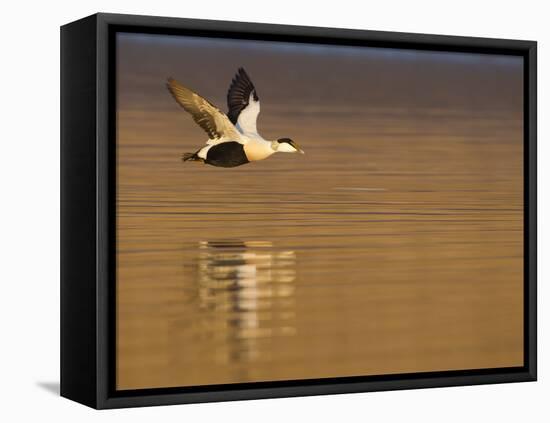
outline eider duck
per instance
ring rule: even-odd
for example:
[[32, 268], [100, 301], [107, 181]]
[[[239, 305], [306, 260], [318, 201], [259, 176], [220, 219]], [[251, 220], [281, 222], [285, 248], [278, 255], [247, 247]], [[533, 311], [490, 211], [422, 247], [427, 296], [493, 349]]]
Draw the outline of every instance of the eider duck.
[[277, 152], [298, 153], [304, 153], [291, 138], [280, 138], [276, 140], [267, 140], [258, 134], [256, 125], [257, 117], [260, 111], [260, 102], [255, 88], [245, 70], [241, 66], [232, 81], [227, 94], [227, 101], [229, 110], [227, 115], [198, 94], [182, 85], [172, 78], [169, 78], [166, 85], [176, 102], [186, 111], [191, 114], [194, 120], [209, 136], [206, 145], [194, 153], [183, 153], [182, 161], [196, 161], [219, 167], [236, 167], [254, 161], [262, 160]]

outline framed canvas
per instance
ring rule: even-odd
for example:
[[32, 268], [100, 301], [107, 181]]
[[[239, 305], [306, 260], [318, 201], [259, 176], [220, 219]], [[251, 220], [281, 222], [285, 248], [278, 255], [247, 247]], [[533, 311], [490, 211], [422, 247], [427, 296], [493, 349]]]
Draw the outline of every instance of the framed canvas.
[[61, 27], [61, 395], [92, 407], [106, 408], [525, 381], [536, 381], [536, 42], [106, 14], [97, 14]]

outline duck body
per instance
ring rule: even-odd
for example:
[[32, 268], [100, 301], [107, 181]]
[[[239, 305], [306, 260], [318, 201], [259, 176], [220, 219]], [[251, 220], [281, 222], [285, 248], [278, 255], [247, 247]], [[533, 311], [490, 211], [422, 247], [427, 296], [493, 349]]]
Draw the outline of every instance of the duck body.
[[184, 161], [199, 161], [211, 165], [221, 167], [236, 167], [254, 161], [262, 160], [270, 156], [276, 152], [272, 145], [273, 143], [269, 141], [261, 139], [247, 139], [244, 143], [242, 139], [238, 141], [226, 141], [218, 143], [211, 143], [202, 148], [192, 155], [184, 155]]
[[197, 152], [197, 157], [205, 163], [213, 166], [230, 168], [240, 166], [250, 162], [247, 157], [244, 149], [244, 145], [235, 141], [231, 141], [205, 147]]
[[229, 111], [227, 115], [222, 112], [201, 96], [180, 84], [172, 78], [168, 79], [167, 87], [177, 103], [192, 115], [193, 119], [209, 136], [205, 146], [194, 153], [183, 153], [182, 161], [196, 161], [214, 166], [230, 168], [240, 166], [249, 162], [263, 160], [277, 152], [304, 152], [289, 138], [281, 138], [273, 141], [267, 140], [258, 134], [256, 125], [257, 117], [260, 111], [260, 102], [253, 84], [243, 68], [239, 69], [232, 82], [227, 95]]

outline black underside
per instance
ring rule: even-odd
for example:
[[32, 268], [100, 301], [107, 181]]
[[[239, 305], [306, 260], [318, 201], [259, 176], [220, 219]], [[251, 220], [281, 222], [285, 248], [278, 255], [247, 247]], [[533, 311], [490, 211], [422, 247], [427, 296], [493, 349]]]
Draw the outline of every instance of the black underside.
[[245, 153], [243, 145], [234, 141], [229, 142], [224, 142], [210, 148], [207, 153], [205, 163], [219, 167], [236, 167], [245, 164], [249, 162]]

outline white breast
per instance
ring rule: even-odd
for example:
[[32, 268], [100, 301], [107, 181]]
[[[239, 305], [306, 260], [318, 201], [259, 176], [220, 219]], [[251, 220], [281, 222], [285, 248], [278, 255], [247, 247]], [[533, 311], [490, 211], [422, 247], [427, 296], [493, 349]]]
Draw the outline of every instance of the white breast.
[[252, 139], [244, 145], [244, 150], [247, 157], [249, 161], [255, 161], [262, 160], [266, 158], [275, 153], [271, 146], [271, 142], [261, 139]]

